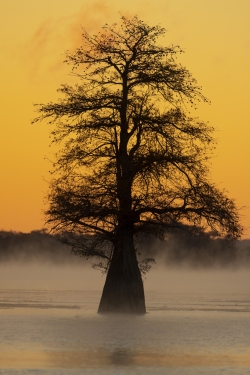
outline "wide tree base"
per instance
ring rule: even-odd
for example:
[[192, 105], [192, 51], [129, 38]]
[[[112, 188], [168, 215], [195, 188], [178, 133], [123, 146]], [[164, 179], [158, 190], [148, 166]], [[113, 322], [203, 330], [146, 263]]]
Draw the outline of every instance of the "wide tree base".
[[123, 228], [122, 232], [118, 238], [108, 272], [103, 291], [98, 311], [99, 314], [114, 313], [139, 314], [141, 315], [146, 313], [144, 290], [141, 274], [138, 265], [138, 263], [134, 247], [133, 240], [132, 229]]
[[130, 264], [125, 267], [120, 260], [120, 256], [113, 258], [108, 272], [103, 291], [98, 311], [98, 313], [104, 314], [108, 313], [145, 314], [146, 312], [144, 289], [140, 271], [139, 269], [137, 260], [135, 254], [130, 260]]
[[112, 281], [108, 280], [106, 281], [100, 303], [98, 313], [103, 314], [111, 313], [128, 314], [144, 315], [146, 312], [145, 300], [142, 280], [141, 283], [131, 282], [125, 283], [118, 279]]

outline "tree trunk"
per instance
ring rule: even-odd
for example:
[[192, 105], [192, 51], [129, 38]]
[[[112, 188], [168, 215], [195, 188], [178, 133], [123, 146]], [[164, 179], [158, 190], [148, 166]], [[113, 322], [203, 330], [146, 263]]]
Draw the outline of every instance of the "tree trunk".
[[146, 313], [145, 300], [143, 284], [134, 247], [132, 226], [127, 225], [121, 228], [117, 237], [117, 241], [114, 246], [114, 251], [106, 279], [99, 307], [98, 313], [121, 313], [144, 314]]

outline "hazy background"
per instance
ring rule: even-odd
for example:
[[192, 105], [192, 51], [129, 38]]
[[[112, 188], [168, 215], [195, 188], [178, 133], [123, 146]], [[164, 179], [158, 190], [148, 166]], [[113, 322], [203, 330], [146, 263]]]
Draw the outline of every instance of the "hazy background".
[[58, 95], [56, 90], [61, 83], [73, 83], [69, 67], [63, 63], [64, 51], [73, 49], [81, 43], [81, 27], [85, 27], [90, 33], [97, 32], [104, 23], [119, 22], [120, 15], [131, 16], [137, 15], [151, 25], [160, 24], [168, 30], [164, 40], [160, 41], [166, 45], [178, 44], [186, 51], [185, 55], [180, 56], [179, 61], [190, 70], [203, 88], [203, 92], [211, 101], [211, 105], [201, 105], [196, 114], [202, 119], [208, 121], [217, 129], [215, 136], [218, 141], [218, 146], [211, 164], [211, 178], [218, 184], [219, 188], [227, 188], [229, 197], [234, 197], [239, 207], [246, 206], [242, 213], [242, 222], [246, 228], [244, 238], [250, 238], [250, 211], [249, 200], [250, 182], [249, 163], [250, 115], [249, 108], [250, 86], [250, 4], [249, 0], [188, 0], [157, 0], [153, 1], [137, 0], [118, 1], [114, 0], [100, 1], [88, 0], [45, 0], [41, 1], [25, 0], [0, 0], [0, 46], [1, 50], [0, 73], [1, 86], [0, 91], [1, 102], [0, 121], [1, 132], [0, 143], [0, 229], [28, 232], [43, 227], [43, 201], [48, 185], [50, 163], [44, 157], [52, 158], [49, 142], [49, 127], [45, 124], [30, 125], [31, 119], [35, 116], [33, 104], [57, 100]]
[[[155, 257], [156, 263], [144, 279], [145, 292], [147, 297], [147, 292], [184, 293], [250, 293], [250, 240], [241, 241], [236, 246], [230, 245], [223, 241], [217, 241], [206, 238], [172, 237], [168, 241], [164, 242], [147, 239], [147, 244], [143, 241], [138, 247], [142, 255], [138, 258], [149, 257]], [[91, 268], [91, 264], [84, 259], [70, 253], [70, 249], [60, 243], [52, 236], [36, 231], [29, 233], [0, 232], [0, 281], [1, 289], [31, 289], [54, 290], [92, 290], [101, 292], [105, 281], [105, 276], [99, 271]]]

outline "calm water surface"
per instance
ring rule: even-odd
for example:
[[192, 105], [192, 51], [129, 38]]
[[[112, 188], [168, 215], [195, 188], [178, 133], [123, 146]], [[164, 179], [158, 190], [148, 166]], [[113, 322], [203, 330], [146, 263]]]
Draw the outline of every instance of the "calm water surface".
[[143, 316], [101, 316], [96, 313], [101, 292], [30, 290], [1, 289], [0, 294], [0, 375], [37, 374], [41, 375], [116, 374], [166, 374], [171, 375], [184, 374], [228, 374], [236, 375], [250, 374], [250, 294], [171, 294], [152, 292], [147, 292], [147, 314]]

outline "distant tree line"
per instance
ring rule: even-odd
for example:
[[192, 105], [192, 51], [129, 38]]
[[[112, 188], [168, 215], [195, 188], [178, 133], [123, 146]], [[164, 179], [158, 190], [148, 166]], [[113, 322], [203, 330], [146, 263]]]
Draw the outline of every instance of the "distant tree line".
[[145, 255], [156, 259], [160, 257], [166, 266], [171, 267], [180, 267], [185, 266], [195, 268], [208, 268], [215, 267], [228, 268], [232, 267], [236, 268], [241, 266], [250, 267], [250, 239], [232, 242], [225, 239], [214, 237], [213, 233], [204, 233], [202, 232], [194, 234], [183, 232], [176, 234], [169, 234], [167, 239], [164, 241], [156, 240], [152, 238], [147, 238], [138, 247], [143, 249]]
[[[153, 237], [148, 236], [138, 239], [136, 244], [138, 253], [138, 258], [155, 258], [157, 264], [157, 260], [161, 259], [160, 264], [164, 263], [168, 267], [179, 267], [183, 266], [207, 268], [212, 267], [233, 267], [250, 266], [250, 240], [245, 240], [234, 242], [229, 242], [224, 239], [214, 238], [212, 234], [199, 233], [193, 234], [182, 232], [178, 234], [169, 234], [168, 238], [164, 241], [157, 240]], [[49, 262], [55, 264], [67, 264], [86, 263], [85, 259], [72, 255], [70, 247], [58, 241], [57, 237], [42, 230], [38, 230], [28, 233], [17, 232], [9, 231], [0, 231], [0, 263], [7, 262], [21, 262], [25, 263], [34, 261], [41, 262]], [[142, 265], [144, 273], [147, 271], [147, 264]], [[93, 265], [95, 269], [98, 268], [98, 263]], [[84, 237], [78, 240], [84, 241]]]
[[44, 230], [36, 230], [27, 233], [8, 231], [0, 231], [0, 262], [30, 262], [34, 261], [41, 262], [48, 262], [61, 264], [64, 263], [76, 263], [76, 258], [71, 255], [68, 247], [57, 240], [55, 235], [51, 235]]

